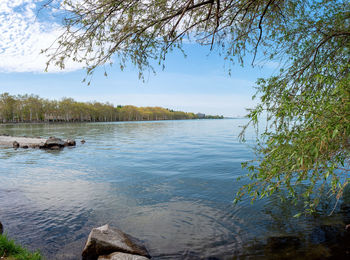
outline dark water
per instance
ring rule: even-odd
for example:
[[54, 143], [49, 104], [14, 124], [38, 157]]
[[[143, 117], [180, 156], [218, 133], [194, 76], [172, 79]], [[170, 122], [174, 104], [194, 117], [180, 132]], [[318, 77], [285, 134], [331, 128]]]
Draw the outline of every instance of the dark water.
[[[49, 259], [80, 259], [81, 250], [91, 228], [108, 223], [144, 241], [154, 259], [231, 259], [235, 257], [267, 258], [266, 248], [261, 247], [270, 237], [292, 235], [301, 238], [315, 234], [315, 227], [329, 223], [343, 224], [343, 216], [334, 214], [331, 218], [292, 218], [299, 210], [281, 202], [274, 197], [252, 204], [246, 200], [236, 205], [232, 204], [235, 192], [246, 179], [237, 183], [236, 178], [246, 173], [241, 168], [240, 162], [254, 158], [249, 145], [239, 143], [238, 136], [243, 120], [191, 120], [180, 121], [67, 124], [53, 125], [9, 125], [0, 127], [0, 133], [15, 135], [85, 139], [86, 144], [58, 151], [0, 149], [0, 217], [9, 235], [30, 248], [38, 248]], [[301, 248], [302, 256], [309, 249]], [[254, 135], [248, 132], [248, 139]], [[319, 244], [319, 236], [314, 243]]]

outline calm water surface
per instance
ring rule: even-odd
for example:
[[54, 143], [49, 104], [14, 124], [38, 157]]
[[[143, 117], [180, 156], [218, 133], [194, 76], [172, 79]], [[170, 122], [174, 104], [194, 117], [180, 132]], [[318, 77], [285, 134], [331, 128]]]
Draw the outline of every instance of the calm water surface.
[[58, 151], [0, 148], [0, 218], [10, 236], [31, 248], [38, 248], [49, 259], [79, 259], [82, 248], [91, 228], [108, 223], [144, 241], [154, 259], [201, 259], [205, 258], [230, 259], [235, 256], [260, 254], [253, 251], [247, 252], [245, 248], [252, 241], [263, 241], [269, 236], [311, 232], [315, 222], [299, 218], [297, 225], [293, 216], [296, 210], [273, 199], [260, 201], [252, 205], [248, 202], [232, 205], [234, 194], [245, 180], [237, 182], [236, 177], [246, 174], [239, 163], [253, 158], [251, 147], [238, 141], [239, 127], [245, 120], [190, 120], [183, 121], [96, 123], [45, 125], [12, 125], [0, 126], [0, 133], [15, 135], [85, 139], [86, 144]]

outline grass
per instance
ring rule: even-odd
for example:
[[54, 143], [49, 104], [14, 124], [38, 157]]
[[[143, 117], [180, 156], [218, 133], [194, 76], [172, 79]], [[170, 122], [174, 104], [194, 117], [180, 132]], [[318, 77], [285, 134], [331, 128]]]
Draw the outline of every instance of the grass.
[[11, 260], [43, 260], [43, 259], [39, 252], [35, 252], [33, 253], [24, 248], [17, 244], [16, 244], [14, 240], [10, 240], [7, 236], [6, 234], [4, 235], [0, 235], [0, 258], [5, 257], [2, 259]]

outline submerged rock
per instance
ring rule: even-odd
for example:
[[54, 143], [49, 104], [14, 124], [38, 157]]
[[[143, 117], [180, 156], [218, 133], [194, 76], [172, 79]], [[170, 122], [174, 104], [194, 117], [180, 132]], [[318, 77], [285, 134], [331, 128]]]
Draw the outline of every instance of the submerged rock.
[[63, 148], [62, 146], [54, 145], [55, 146], [51, 146], [50, 149], [51, 150], [59, 150]]
[[330, 259], [350, 259], [350, 230], [346, 229], [346, 227], [342, 224], [335, 224], [331, 225], [322, 225], [315, 227], [310, 235], [309, 239], [312, 245], [323, 245], [329, 251]]
[[80, 142], [83, 144], [86, 142], [83, 138]]
[[130, 254], [118, 252], [107, 255], [100, 256], [99, 255], [98, 260], [148, 260], [149, 258], [143, 256]]
[[97, 260], [99, 256], [106, 255], [117, 252], [121, 252], [130, 254], [143, 256], [149, 258], [150, 256], [146, 248], [135, 238], [131, 236], [126, 234], [119, 230], [114, 228], [110, 228], [108, 224], [97, 228], [93, 228], [89, 235], [89, 236], [82, 253], [82, 260]]
[[343, 226], [341, 225], [321, 225], [316, 227], [315, 227], [310, 235], [310, 242], [314, 244], [325, 243], [330, 244], [334, 244], [339, 242], [339, 239], [342, 239], [344, 231], [343, 230]]
[[295, 236], [277, 236], [275, 237], [269, 237], [267, 240], [267, 248], [271, 250], [283, 250], [293, 248], [298, 248], [301, 244], [301, 239]]

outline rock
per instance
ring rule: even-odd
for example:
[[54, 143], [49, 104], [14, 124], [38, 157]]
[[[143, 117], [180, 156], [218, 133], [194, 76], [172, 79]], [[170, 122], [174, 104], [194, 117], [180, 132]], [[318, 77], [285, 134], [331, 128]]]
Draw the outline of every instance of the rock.
[[293, 248], [294, 249], [298, 248], [301, 244], [301, 242], [299, 238], [294, 236], [278, 236], [274, 237], [269, 237], [267, 240], [267, 249], [274, 251], [276, 250], [281, 251], [279, 250], [291, 249]]
[[324, 243], [331, 244], [335, 244], [339, 242], [344, 234], [343, 226], [341, 225], [321, 225], [316, 227], [315, 227], [310, 235], [310, 239], [311, 243], [315, 244]]
[[42, 142], [37, 146], [41, 149], [47, 148], [46, 147], [45, 143]]
[[20, 144], [16, 141], [14, 141], [13, 144], [13, 148], [15, 148], [15, 149], [19, 148]]
[[76, 141], [72, 139], [68, 139], [66, 142], [66, 146], [75, 146], [76, 145]]
[[27, 145], [23, 145], [22, 148], [24, 149], [28, 149], [30, 147]]
[[108, 224], [97, 228], [93, 228], [89, 235], [89, 236], [82, 253], [82, 260], [97, 260], [99, 256], [104, 255], [108, 255], [115, 252], [120, 252], [144, 256], [150, 258], [149, 254], [146, 248], [135, 238], [131, 236], [126, 234], [119, 230], [114, 228], [110, 228]]
[[86, 142], [83, 138], [80, 142], [83, 144]]
[[50, 137], [50, 138], [46, 140], [45, 145], [46, 148], [52, 149], [56, 149], [58, 146], [59, 148], [64, 147], [65, 142], [61, 139], [60, 138]]
[[117, 252], [109, 255], [105, 255], [98, 257], [98, 260], [149, 260], [149, 258], [144, 257], [144, 256], [128, 254], [126, 253]]
[[3, 232], [3, 226], [1, 222], [0, 223], [0, 234], [4, 233]]
[[330, 253], [332, 259], [350, 259], [350, 232], [341, 224], [335, 224], [331, 225], [322, 225], [315, 227], [313, 231], [310, 235], [310, 242], [315, 245], [320, 244], [326, 247]]

